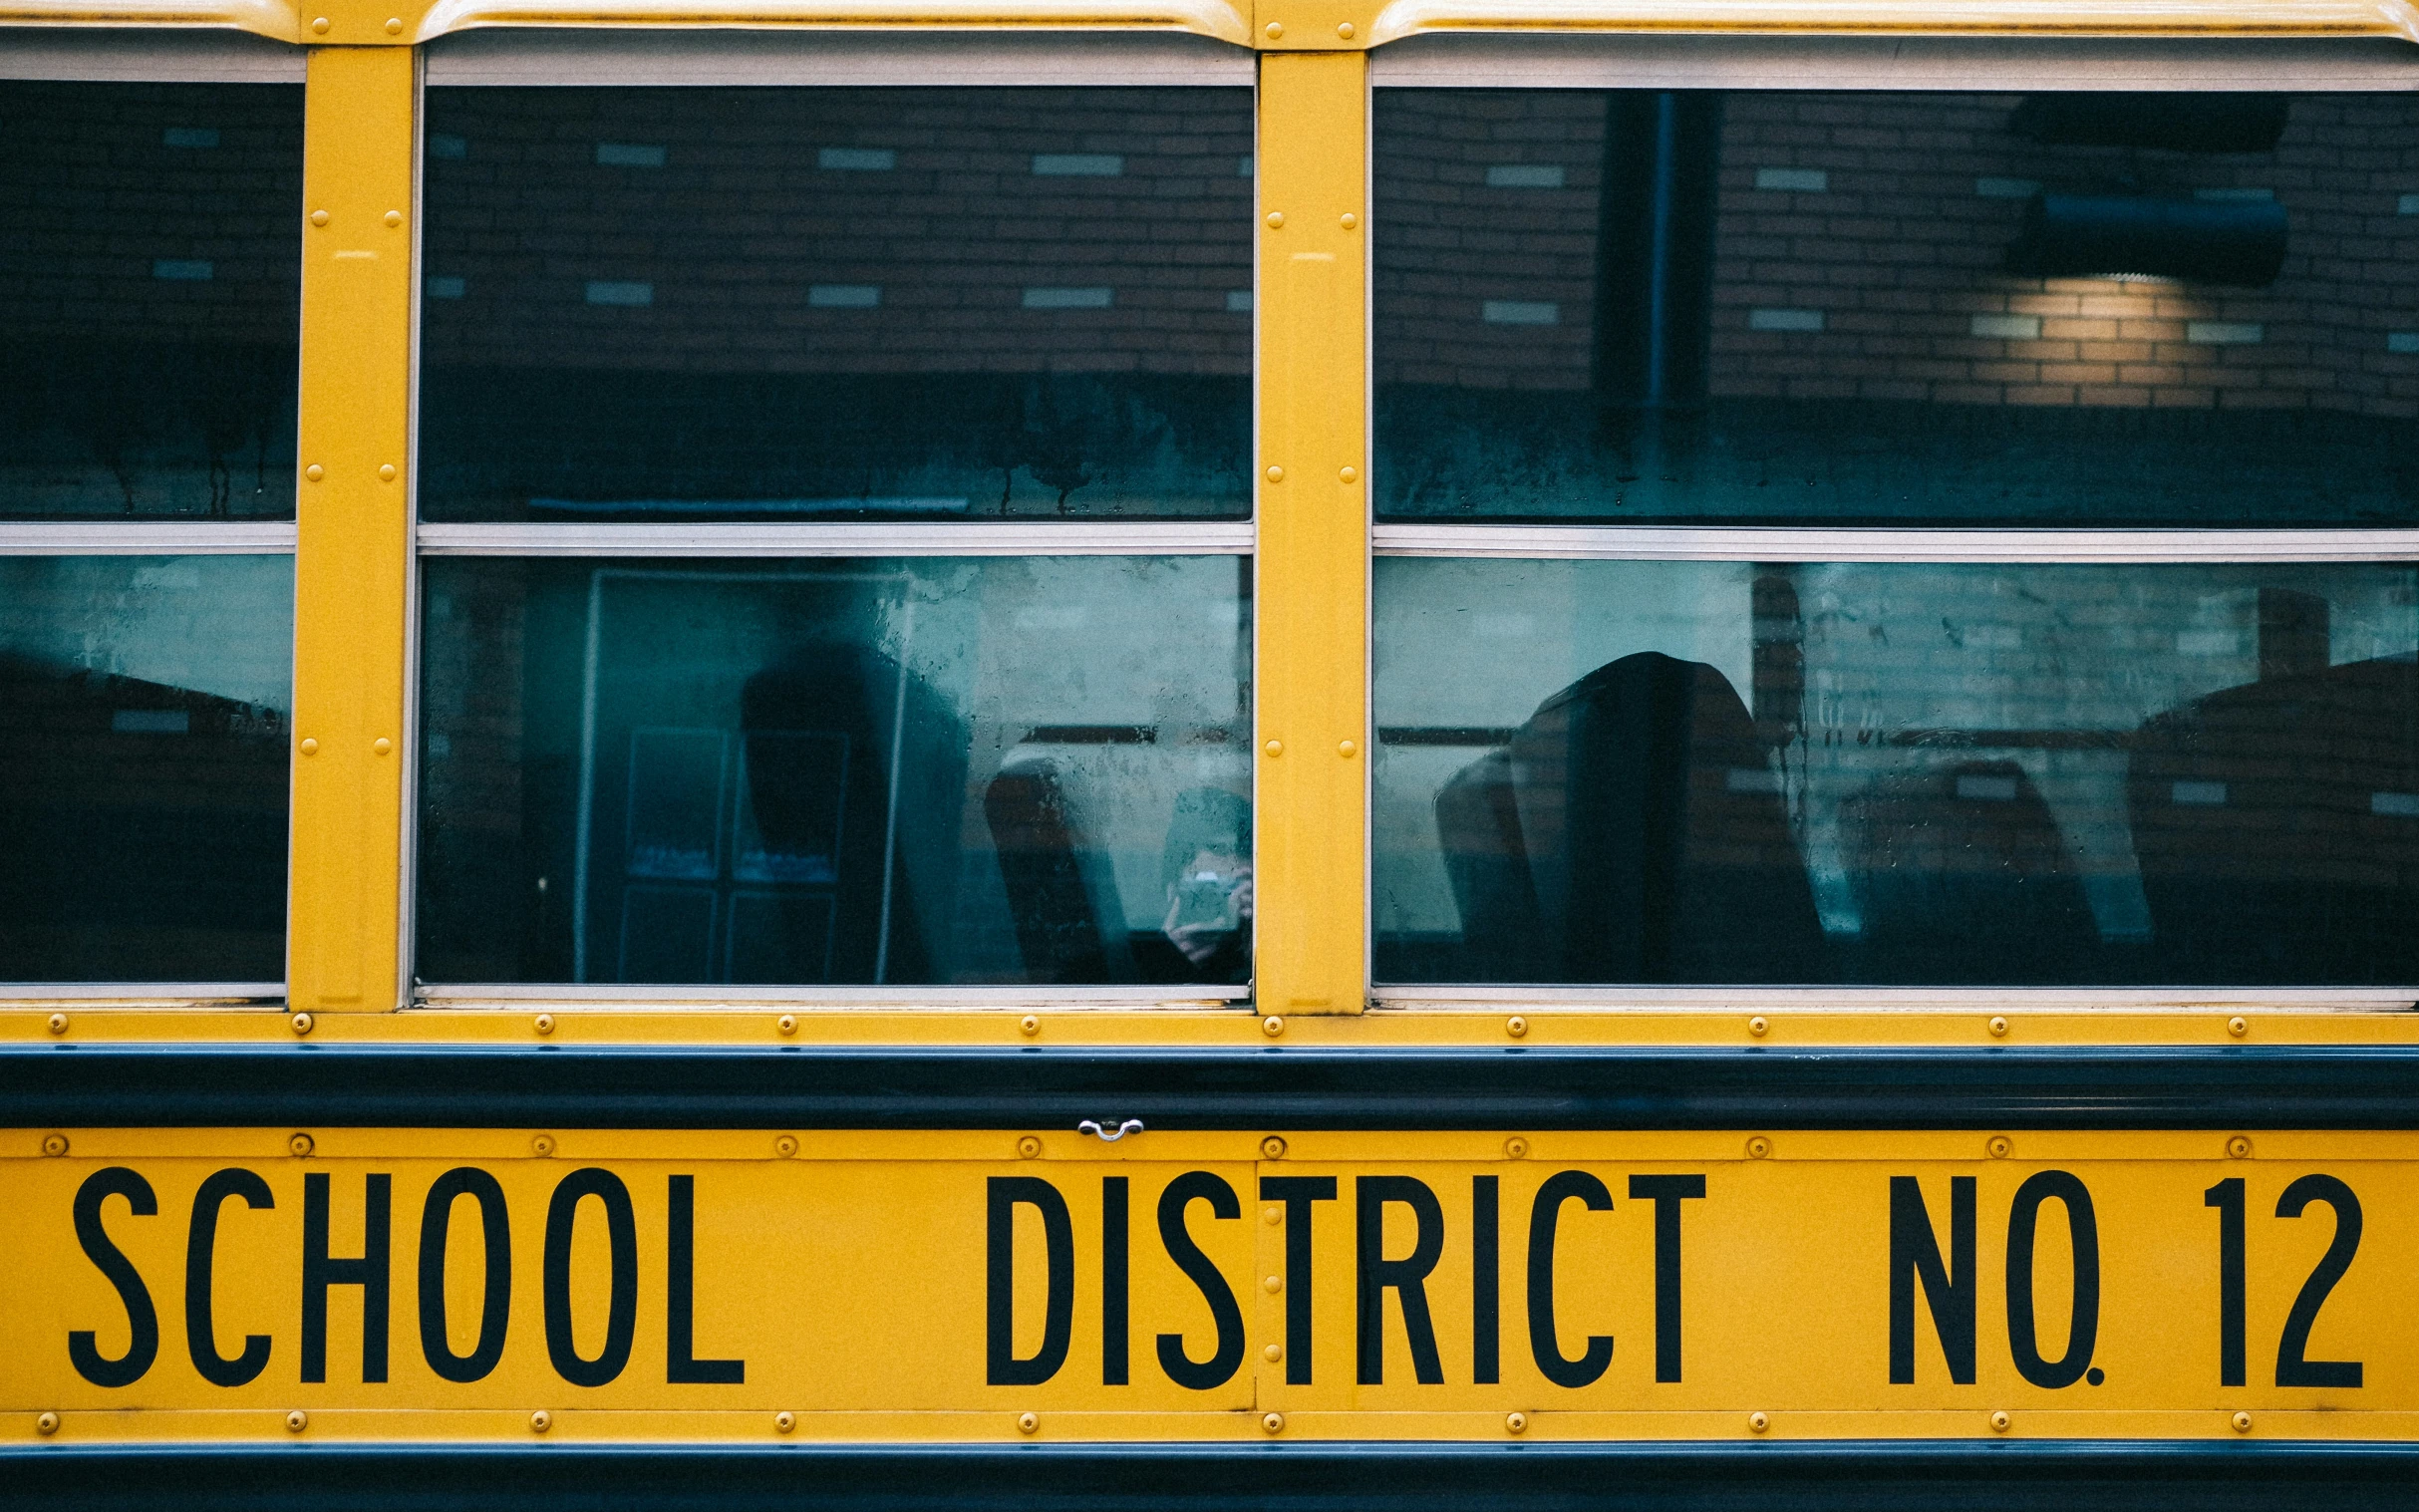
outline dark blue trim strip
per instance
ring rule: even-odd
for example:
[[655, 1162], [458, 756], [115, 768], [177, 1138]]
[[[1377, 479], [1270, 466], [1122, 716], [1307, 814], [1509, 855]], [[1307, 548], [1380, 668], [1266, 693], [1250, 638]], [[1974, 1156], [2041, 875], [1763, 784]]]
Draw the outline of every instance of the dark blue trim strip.
[[1429, 1443], [708, 1448], [660, 1446], [70, 1448], [0, 1449], [0, 1493], [21, 1504], [105, 1512], [718, 1512], [776, 1507], [841, 1512], [1565, 1512], [1614, 1507], [1675, 1512], [1925, 1512], [2022, 1506], [2076, 1512], [2278, 1512], [2299, 1508], [2387, 1508], [2419, 1505], [2419, 1445], [2127, 1441], [1948, 1443], [1840, 1441], [1816, 1444], [1459, 1444]]
[[0, 1049], [0, 1123], [18, 1126], [452, 1126], [681, 1128], [1070, 1128], [1080, 1119], [1140, 1117], [1156, 1129], [2251, 1128], [2419, 1129], [2419, 1046], [2175, 1049], [1422, 1049], [1418, 1050], [896, 1049], [225, 1047], [82, 1045]]

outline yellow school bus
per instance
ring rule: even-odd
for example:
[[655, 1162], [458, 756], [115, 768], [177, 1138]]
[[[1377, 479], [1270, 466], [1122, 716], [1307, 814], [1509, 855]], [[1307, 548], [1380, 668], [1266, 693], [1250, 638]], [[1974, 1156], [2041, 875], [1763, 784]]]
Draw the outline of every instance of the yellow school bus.
[[2419, 1474], [2419, 12], [2403, 0], [0, 0], [0, 1487], [36, 1505], [1560, 1508], [1585, 1504], [2261, 1506], [2410, 1497]]

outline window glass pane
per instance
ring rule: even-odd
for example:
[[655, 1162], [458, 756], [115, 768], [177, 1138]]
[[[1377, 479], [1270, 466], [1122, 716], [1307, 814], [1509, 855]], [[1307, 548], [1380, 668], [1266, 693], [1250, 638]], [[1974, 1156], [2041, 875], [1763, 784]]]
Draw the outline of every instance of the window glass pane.
[[113, 557], [0, 557], [0, 981], [281, 982], [284, 972], [293, 564], [283, 556]]
[[429, 93], [420, 499], [428, 519], [756, 519], [1244, 515], [1250, 415], [1252, 113], [1245, 89], [432, 89]]
[[1381, 91], [1375, 112], [1375, 424], [1380, 513], [1409, 518], [2227, 525], [2419, 523], [2419, 96], [1979, 95]]
[[302, 90], [297, 86], [0, 82], [0, 516], [292, 517], [299, 304]]
[[1247, 559], [1060, 557], [681, 562], [438, 559], [426, 563], [419, 976], [437, 982], [847, 984], [1243, 982], [1251, 916]]
[[2407, 565], [1935, 565], [1382, 559], [1377, 564], [1376, 962], [1385, 980], [1659, 983], [2411, 985], [2419, 976], [2419, 574]]

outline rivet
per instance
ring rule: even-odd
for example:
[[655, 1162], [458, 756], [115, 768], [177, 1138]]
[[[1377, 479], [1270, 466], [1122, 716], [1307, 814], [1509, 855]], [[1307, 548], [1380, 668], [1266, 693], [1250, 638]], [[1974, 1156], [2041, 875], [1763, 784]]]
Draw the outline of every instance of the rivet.
[[53, 1132], [45, 1136], [42, 1142], [42, 1149], [45, 1156], [56, 1157], [67, 1155], [71, 1141], [62, 1133]]
[[1285, 1030], [1285, 1020], [1279, 1016], [1270, 1016], [1264, 1019], [1262, 1026], [1264, 1034], [1272, 1038], [1281, 1037]]
[[1524, 1038], [1528, 1030], [1528, 1024], [1524, 1017], [1515, 1015], [1505, 1021], [1505, 1031], [1510, 1038]]
[[313, 463], [305, 467], [305, 475], [308, 480], [316, 482], [324, 477], [324, 469], [321, 464]]
[[1265, 218], [1267, 225], [1272, 229], [1281, 228], [1284, 223], [1285, 217], [1283, 211], [1270, 211]]
[[37, 1418], [36, 1424], [38, 1433], [46, 1436], [56, 1433], [61, 1423], [60, 1415], [53, 1411], [44, 1411]]
[[302, 1410], [297, 1409], [288, 1411], [283, 1422], [289, 1431], [298, 1433], [304, 1431], [308, 1424], [308, 1414]]
[[1764, 1433], [1769, 1428], [1770, 1420], [1767, 1414], [1761, 1411], [1756, 1411], [1749, 1414], [1747, 1424], [1751, 1432], [1759, 1434]]
[[533, 1432], [542, 1433], [547, 1432], [551, 1425], [551, 1417], [548, 1411], [541, 1409], [531, 1412], [528, 1425]]
[[533, 1154], [541, 1158], [549, 1157], [555, 1152], [556, 1142], [551, 1136], [541, 1134], [533, 1137], [531, 1147]]
[[299, 749], [303, 755], [308, 756], [315, 755], [319, 749], [319, 743], [313, 738], [306, 738], [300, 742]]
[[552, 1014], [543, 1013], [536, 1015], [533, 1021], [533, 1029], [540, 1037], [549, 1035], [554, 1031], [555, 1023]]
[[1746, 1142], [1746, 1152], [1750, 1159], [1766, 1159], [1771, 1152], [1771, 1141], [1763, 1136], [1753, 1136]]
[[1277, 1227], [1282, 1225], [1284, 1218], [1284, 1209], [1281, 1205], [1271, 1204], [1264, 1208], [1264, 1220], [1270, 1227]]
[[1525, 1138], [1514, 1136], [1506, 1140], [1503, 1147], [1504, 1154], [1508, 1158], [1517, 1160], [1525, 1158], [1529, 1151], [1529, 1145]]
[[311, 29], [315, 34], [324, 35], [330, 30], [330, 23], [327, 17], [317, 17], [311, 22]]
[[1278, 740], [1270, 740], [1265, 745], [1264, 750], [1269, 756], [1274, 757], [1281, 756], [1284, 748], [1282, 742]]
[[1770, 1026], [1768, 1020], [1761, 1016], [1753, 1016], [1747, 1022], [1747, 1031], [1753, 1037], [1761, 1038], [1767, 1034]]
[[2009, 1027], [2008, 1022], [2004, 1017], [1994, 1016], [1987, 1021], [1986, 1027], [1989, 1034], [1994, 1037], [2004, 1037], [2008, 1032]]
[[1986, 1150], [1991, 1158], [2006, 1158], [2011, 1150], [2011, 1141], [2004, 1135], [1990, 1137], [1986, 1142]]
[[1280, 1136], [1270, 1135], [1261, 1140], [1260, 1150], [1263, 1158], [1271, 1160], [1284, 1159], [1288, 1148], [1286, 1140]]
[[390, 754], [393, 748], [392, 743], [389, 739], [382, 737], [373, 742], [373, 751], [380, 756]]
[[2011, 1425], [2011, 1417], [2005, 1410], [1996, 1410], [1990, 1414], [1988, 1420], [1990, 1428], [1995, 1432], [2005, 1433]]
[[1023, 1434], [1034, 1434], [1040, 1426], [1038, 1415], [1029, 1411], [1020, 1414], [1017, 1420], [1017, 1427]]
[[774, 1424], [776, 1431], [785, 1434], [792, 1431], [796, 1423], [795, 1415], [789, 1411], [782, 1411], [774, 1415]]
[[783, 1014], [775, 1022], [776, 1031], [784, 1036], [790, 1036], [795, 1034], [797, 1027], [797, 1021], [794, 1015]]
[[1356, 30], [1354, 23], [1348, 21], [1338, 24], [1337, 31], [1340, 38], [1349, 39], [1355, 36]]
[[308, 1012], [294, 1013], [289, 1021], [293, 1032], [299, 1036], [307, 1036], [312, 1032], [315, 1022], [314, 1017]]
[[1340, 469], [1340, 477], [1342, 481], [1349, 484], [1357, 480], [1358, 474], [1357, 468], [1347, 464]]
[[298, 1158], [311, 1156], [315, 1148], [315, 1140], [309, 1133], [297, 1131], [288, 1138], [287, 1145], [290, 1153]]
[[398, 17], [391, 17], [385, 24], [385, 30], [390, 35], [399, 35], [403, 28], [402, 20]]
[[1265, 35], [1273, 40], [1283, 37], [1284, 28], [1281, 22], [1270, 22], [1265, 29]]
[[1276, 1344], [1269, 1344], [1263, 1351], [1265, 1360], [1272, 1363], [1278, 1362], [1282, 1361], [1284, 1353], [1283, 1346]]
[[381, 465], [378, 471], [378, 475], [382, 481], [391, 482], [397, 477], [397, 469], [392, 463]]
[[2226, 1149], [2230, 1157], [2240, 1159], [2248, 1157], [2252, 1151], [2252, 1143], [2247, 1136], [2238, 1135], [2229, 1139]]
[[774, 1147], [776, 1155], [782, 1158], [794, 1157], [799, 1147], [798, 1140], [793, 1136], [784, 1134], [775, 1138]]
[[1284, 476], [1284, 470], [1282, 466], [1273, 464], [1266, 468], [1266, 477], [1271, 483], [1281, 482]]
[[1505, 1429], [1512, 1434], [1522, 1434], [1528, 1425], [1528, 1420], [1525, 1413], [1515, 1411], [1508, 1414], [1505, 1419]]
[[1262, 1426], [1266, 1432], [1273, 1435], [1283, 1432], [1285, 1424], [1284, 1416], [1280, 1413], [1272, 1412], [1263, 1415]]
[[57, 1036], [67, 1034], [71, 1021], [65, 1013], [53, 1013], [48, 1018], [46, 1026], [50, 1034]]
[[309, 217], [310, 223], [315, 226], [324, 226], [328, 224], [330, 219], [329, 212], [323, 208], [312, 212]]
[[2245, 1017], [2237, 1016], [2229, 1019], [2227, 1026], [2228, 1031], [2231, 1036], [2238, 1038], [2246, 1036], [2250, 1027]]
[[1017, 1144], [1017, 1150], [1020, 1158], [1031, 1159], [1038, 1157], [1042, 1152], [1042, 1141], [1037, 1137], [1028, 1135], [1020, 1138]]
[[2239, 1410], [2232, 1415], [2231, 1422], [2232, 1427], [2238, 1432], [2250, 1432], [2253, 1426], [2253, 1418], [2248, 1411]]
[[1264, 1290], [1273, 1296], [1283, 1291], [1283, 1278], [1277, 1275], [1269, 1275], [1264, 1280]]
[[403, 221], [402, 211], [390, 209], [383, 218], [386, 225], [390, 228], [399, 228]]
[[1357, 743], [1349, 739], [1340, 742], [1338, 748], [1340, 756], [1346, 758], [1354, 756], [1358, 751]]
[[1022, 1018], [1019, 1026], [1022, 1033], [1029, 1037], [1036, 1036], [1041, 1032], [1042, 1024], [1038, 1016], [1028, 1015]]
[[1348, 211], [1341, 214], [1340, 221], [1342, 226], [1349, 230], [1357, 227], [1359, 218], [1357, 213]]

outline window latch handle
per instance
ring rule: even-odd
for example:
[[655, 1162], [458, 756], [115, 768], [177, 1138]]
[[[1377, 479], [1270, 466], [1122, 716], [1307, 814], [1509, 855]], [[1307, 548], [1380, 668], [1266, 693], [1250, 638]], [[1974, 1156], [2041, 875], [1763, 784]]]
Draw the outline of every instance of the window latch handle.
[[1129, 1135], [1144, 1132], [1144, 1125], [1141, 1119], [1129, 1118], [1121, 1121], [1113, 1128], [1106, 1127], [1099, 1121], [1089, 1119], [1081, 1120], [1077, 1126], [1077, 1132], [1095, 1135], [1104, 1142], [1113, 1143]]

